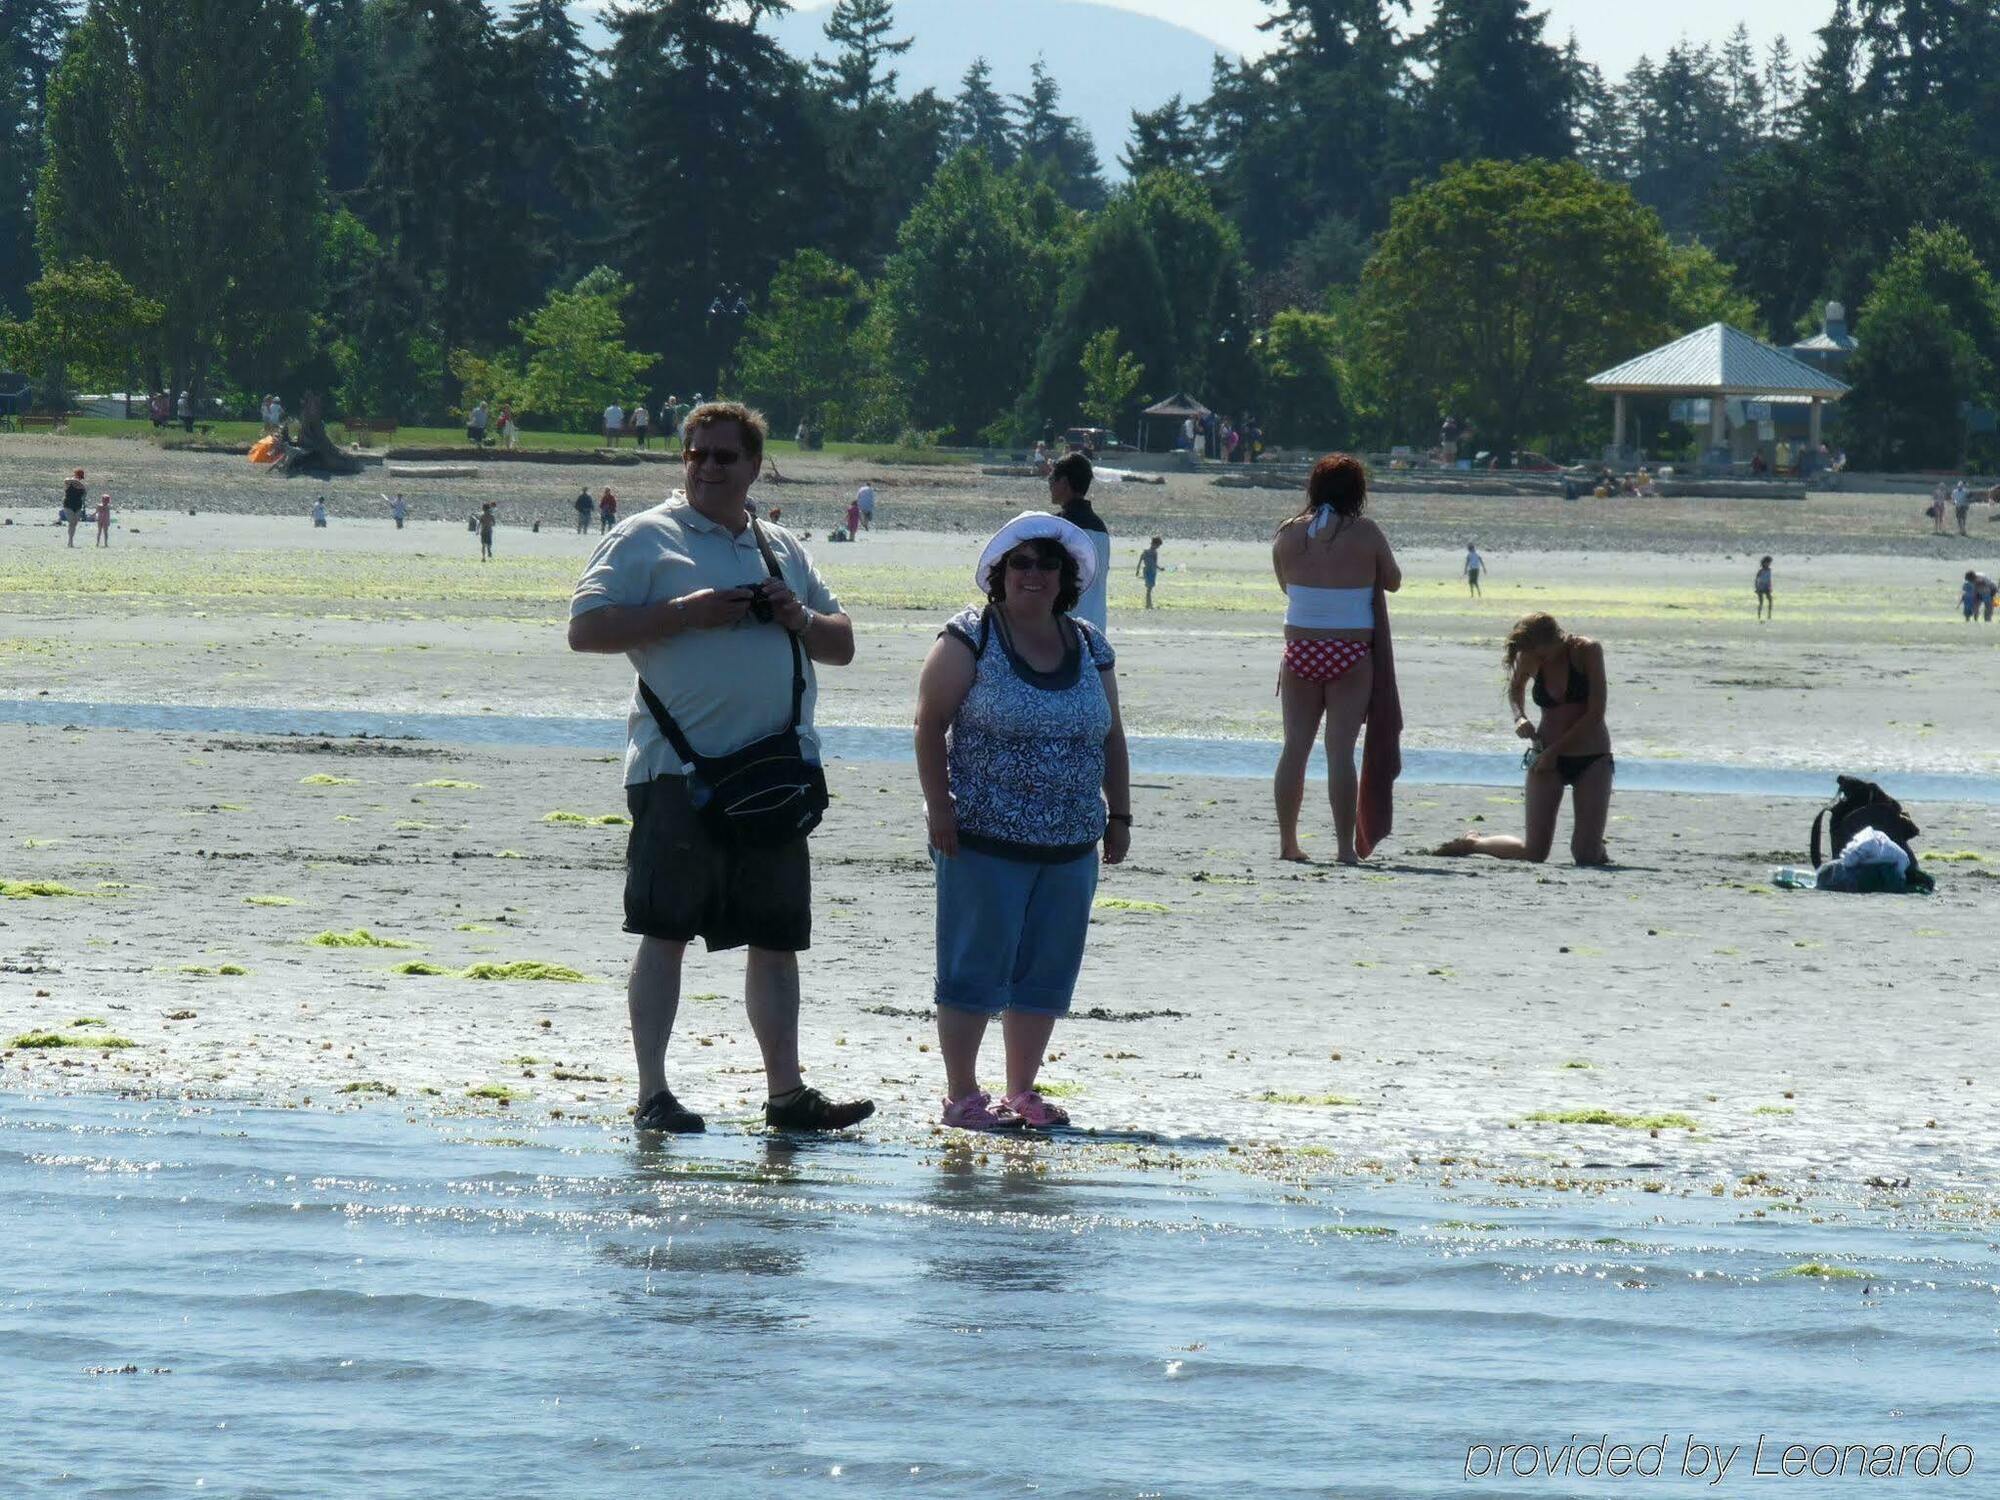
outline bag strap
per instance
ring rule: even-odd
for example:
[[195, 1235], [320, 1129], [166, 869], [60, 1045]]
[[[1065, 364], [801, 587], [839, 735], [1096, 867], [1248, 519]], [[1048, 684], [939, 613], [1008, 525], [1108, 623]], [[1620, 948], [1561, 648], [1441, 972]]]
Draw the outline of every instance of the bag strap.
[[[639, 694], [683, 765], [692, 768], [696, 763], [695, 752], [662, 701], [641, 675], [638, 680]], [[787, 630], [793, 665], [790, 720], [787, 732], [796, 733], [802, 721], [802, 704], [806, 684], [802, 649], [797, 636]], [[782, 570], [755, 517], [750, 520], [753, 536], [772, 578], [783, 581]]]
[[1815, 869], [1821, 864], [1822, 831], [1827, 815], [1827, 809], [1822, 808], [1816, 815], [1812, 825], [1810, 839], [1810, 858]]

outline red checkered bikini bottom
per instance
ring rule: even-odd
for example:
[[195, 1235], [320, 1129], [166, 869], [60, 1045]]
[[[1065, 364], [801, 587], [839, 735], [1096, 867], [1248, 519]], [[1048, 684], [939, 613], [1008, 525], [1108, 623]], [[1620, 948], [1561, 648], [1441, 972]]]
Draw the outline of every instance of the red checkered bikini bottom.
[[1304, 680], [1323, 684], [1337, 681], [1371, 655], [1371, 642], [1345, 639], [1300, 639], [1287, 642], [1284, 655], [1284, 667], [1294, 675]]

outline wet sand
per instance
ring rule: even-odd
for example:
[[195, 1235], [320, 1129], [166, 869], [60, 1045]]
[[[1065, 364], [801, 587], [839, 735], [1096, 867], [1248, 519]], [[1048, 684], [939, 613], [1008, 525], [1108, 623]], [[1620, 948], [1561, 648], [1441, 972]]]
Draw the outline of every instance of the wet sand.
[[[1410, 788], [1393, 842], [1363, 871], [1278, 865], [1263, 782], [1146, 779], [1132, 864], [1107, 875], [1076, 1019], [1059, 1030], [1049, 1071], [1080, 1123], [1305, 1155], [1327, 1168], [1561, 1179], [1596, 1162], [1684, 1189], [1755, 1171], [1856, 1184], [1870, 1176], [1980, 1192], [1996, 1139], [1983, 1063], [2000, 1037], [1979, 977], [2000, 866], [2000, 814], [1990, 808], [1918, 808], [1942, 891], [1931, 901], [1773, 893], [1768, 867], [1802, 858], [1810, 805], [1750, 798], [1622, 795], [1614, 806], [1612, 872], [1444, 861], [1417, 852], [1470, 825], [1515, 826], [1517, 793]], [[81, 891], [0, 900], [0, 1044], [36, 1028], [127, 1037], [125, 1050], [0, 1048], [0, 1088], [185, 1091], [324, 1108], [377, 1105], [618, 1120], [631, 1101], [618, 916], [622, 828], [546, 818], [623, 812], [616, 765], [578, 753], [0, 727], [8, 761], [5, 878]], [[1900, 516], [1915, 504], [1836, 495], [1797, 502], [1584, 503], [1385, 497], [1381, 509], [1411, 577], [1395, 611], [1412, 745], [1506, 749], [1496, 637], [1519, 612], [1546, 607], [1609, 645], [1620, 754], [1867, 770], [1994, 771], [1995, 634], [1951, 614], [1950, 581], [2000, 543], [1939, 542]], [[588, 542], [558, 528], [503, 527], [495, 564], [452, 522], [337, 518], [327, 531], [269, 514], [230, 460], [174, 460], [175, 483], [212, 492], [197, 514], [126, 509], [111, 550], [67, 552], [41, 506], [0, 513], [0, 697], [622, 716], [627, 670], [564, 652], [559, 622]], [[931, 902], [913, 774], [904, 766], [839, 764], [836, 809], [815, 844], [820, 905], [805, 1030], [814, 1081], [879, 1099], [878, 1136], [927, 1136], [940, 1080], [927, 1020]], [[1119, 535], [1113, 629], [1134, 733], [1270, 736], [1276, 628], [1264, 535], [1285, 498], [1182, 481], [1164, 492], [1116, 491], [1102, 507]], [[967, 596], [968, 536], [1033, 500], [1032, 487], [958, 473], [885, 495], [882, 532], [819, 556], [860, 624], [858, 665], [824, 675], [823, 720], [905, 723], [916, 664], [944, 615]], [[740, 957], [694, 958], [671, 1068], [688, 1100], [747, 1126], [761, 1084], [740, 1006]], [[391, 966], [544, 960], [581, 971], [575, 984], [400, 975]], [[1159, 612], [1143, 616], [1131, 570], [1153, 504], [1169, 537]], [[1779, 622], [1750, 619], [1749, 578], [1759, 550], [1779, 551]], [[1475, 534], [1494, 569], [1485, 600], [1466, 599], [1450, 534]], [[0, 446], [0, 504], [27, 499], [45, 460]], [[321, 948], [308, 937], [363, 928], [416, 948]], [[1601, 1109], [1638, 1120], [1627, 1127], [1533, 1121], [1531, 1114]], [[811, 466], [826, 491], [828, 514], [854, 465]], [[1313, 850], [1331, 849], [1322, 801], [1312, 797]]]

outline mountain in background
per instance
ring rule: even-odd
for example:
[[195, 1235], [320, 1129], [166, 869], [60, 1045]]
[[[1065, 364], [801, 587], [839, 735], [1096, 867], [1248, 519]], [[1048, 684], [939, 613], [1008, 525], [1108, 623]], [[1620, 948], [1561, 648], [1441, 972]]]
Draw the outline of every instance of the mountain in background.
[[[1030, 65], [1040, 55], [1062, 90], [1062, 108], [1090, 130], [1108, 177], [1119, 177], [1118, 157], [1129, 141], [1131, 111], [1154, 108], [1178, 92], [1190, 106], [1208, 97], [1216, 44], [1194, 32], [1165, 21], [1084, 0], [896, 0], [897, 36], [913, 39], [911, 51], [895, 61], [901, 91], [909, 95], [929, 86], [948, 99], [956, 96], [963, 73], [976, 57], [984, 56], [993, 69], [993, 87], [1009, 96], [1027, 92]], [[831, 0], [795, 10], [773, 22], [773, 31], [787, 51], [805, 60], [832, 52], [823, 31]]]

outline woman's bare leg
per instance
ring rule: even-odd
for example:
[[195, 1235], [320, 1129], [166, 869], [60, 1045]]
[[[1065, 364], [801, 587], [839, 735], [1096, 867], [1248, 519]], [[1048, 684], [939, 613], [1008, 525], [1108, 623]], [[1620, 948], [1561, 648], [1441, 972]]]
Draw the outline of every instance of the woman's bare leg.
[[1274, 779], [1274, 798], [1281, 842], [1281, 859], [1298, 862], [1310, 862], [1298, 841], [1298, 823], [1304, 796], [1306, 768], [1325, 708], [1324, 685], [1302, 679], [1281, 666], [1279, 684], [1284, 728], [1284, 741]]
[[1435, 852], [1441, 855], [1486, 855], [1494, 858], [1541, 863], [1547, 861], [1552, 845], [1555, 826], [1562, 798], [1562, 783], [1557, 773], [1530, 771], [1525, 778], [1525, 837], [1468, 834], [1439, 847]]
[[1365, 720], [1372, 689], [1372, 660], [1364, 659], [1339, 679], [1325, 686], [1326, 734], [1330, 802], [1337, 842], [1337, 858], [1341, 864], [1359, 864], [1355, 843], [1358, 790], [1359, 786], [1353, 751]]
[[1607, 825], [1614, 778], [1612, 763], [1608, 758], [1595, 762], [1574, 785], [1571, 796], [1573, 825], [1572, 853], [1575, 863], [1581, 866], [1604, 865], [1610, 863], [1604, 837]]

